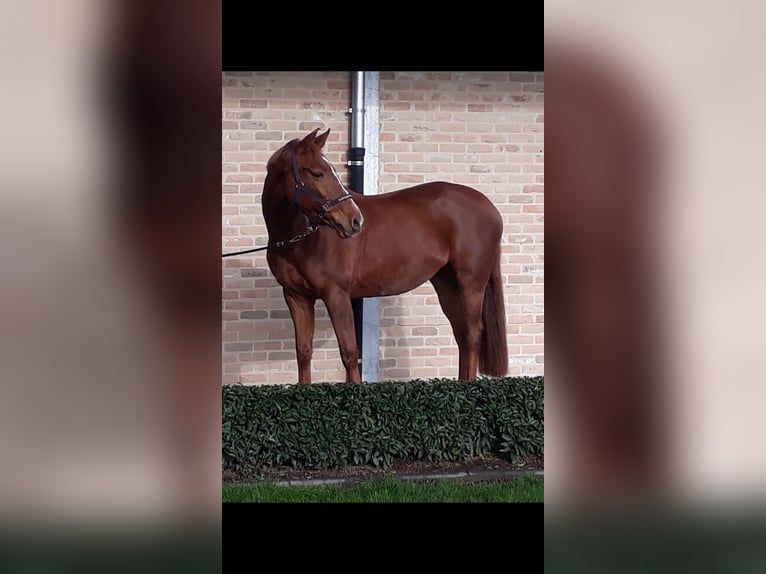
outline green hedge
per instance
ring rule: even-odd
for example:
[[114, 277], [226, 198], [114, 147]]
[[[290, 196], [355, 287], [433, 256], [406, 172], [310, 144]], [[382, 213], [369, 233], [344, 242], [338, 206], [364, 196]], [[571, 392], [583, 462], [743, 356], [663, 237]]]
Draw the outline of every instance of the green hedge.
[[512, 460], [525, 456], [543, 454], [543, 377], [521, 377], [517, 378], [482, 379], [472, 382], [437, 380], [367, 384], [326, 384], [271, 386], [224, 386], [222, 433], [223, 467], [236, 472], [281, 465], [321, 468], [350, 465], [388, 466], [395, 460], [459, 461], [481, 455], [493, 455]]

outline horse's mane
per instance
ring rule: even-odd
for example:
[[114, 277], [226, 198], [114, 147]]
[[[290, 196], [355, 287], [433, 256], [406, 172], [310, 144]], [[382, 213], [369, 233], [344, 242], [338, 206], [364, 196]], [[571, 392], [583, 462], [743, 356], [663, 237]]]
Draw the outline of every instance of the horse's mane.
[[[294, 148], [299, 143], [300, 139], [293, 139], [288, 142], [275, 151], [267, 162], [267, 171], [262, 194], [262, 204], [265, 210], [269, 210], [275, 198], [272, 194], [278, 190], [282, 175], [277, 167], [280, 161], [282, 161], [286, 151]], [[266, 219], [267, 227], [271, 226], [270, 225], [268, 216]]]
[[287, 149], [291, 149], [301, 140], [297, 139], [293, 139], [275, 151], [270, 158], [267, 163], [267, 172], [271, 172], [284, 153]]

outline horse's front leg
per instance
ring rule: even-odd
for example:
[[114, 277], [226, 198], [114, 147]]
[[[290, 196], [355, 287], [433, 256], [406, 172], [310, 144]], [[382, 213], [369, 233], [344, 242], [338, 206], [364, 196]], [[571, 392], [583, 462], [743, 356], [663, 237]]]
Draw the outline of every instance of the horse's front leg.
[[295, 294], [283, 289], [284, 297], [287, 303], [293, 322], [295, 333], [295, 344], [299, 375], [298, 380], [299, 384], [309, 384], [311, 380], [311, 360], [313, 353], [313, 338], [315, 326], [315, 300]]
[[341, 290], [336, 290], [326, 295], [322, 298], [328, 310], [339, 345], [341, 358], [347, 373], [347, 382], [361, 383], [361, 377], [358, 362], [358, 353], [351, 300], [349, 294]]

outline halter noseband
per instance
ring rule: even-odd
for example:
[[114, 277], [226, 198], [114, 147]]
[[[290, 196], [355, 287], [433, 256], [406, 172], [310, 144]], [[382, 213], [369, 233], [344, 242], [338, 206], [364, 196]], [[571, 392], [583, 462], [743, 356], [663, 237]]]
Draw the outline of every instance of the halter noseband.
[[292, 164], [295, 180], [295, 187], [296, 191], [293, 203], [294, 207], [299, 207], [299, 197], [301, 193], [307, 194], [313, 201], [319, 205], [321, 212], [319, 215], [320, 221], [329, 211], [342, 202], [352, 198], [351, 194], [347, 193], [337, 198], [329, 200], [325, 200], [306, 187], [300, 176], [297, 161], [297, 155], [294, 149], [292, 151]]

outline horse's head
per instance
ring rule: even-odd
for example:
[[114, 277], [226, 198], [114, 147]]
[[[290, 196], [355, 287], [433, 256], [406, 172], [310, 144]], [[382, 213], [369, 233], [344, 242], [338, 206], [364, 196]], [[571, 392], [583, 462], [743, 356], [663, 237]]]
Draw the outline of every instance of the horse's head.
[[313, 222], [322, 221], [335, 229], [342, 238], [349, 238], [359, 234], [364, 223], [364, 217], [346, 187], [342, 184], [334, 167], [324, 156], [321, 151], [330, 133], [330, 129], [318, 136], [318, 129], [310, 133], [301, 140], [292, 140], [269, 161], [268, 172], [280, 170], [288, 183], [288, 200]]

